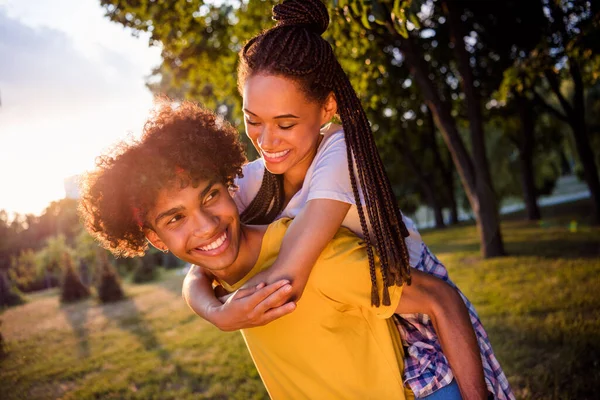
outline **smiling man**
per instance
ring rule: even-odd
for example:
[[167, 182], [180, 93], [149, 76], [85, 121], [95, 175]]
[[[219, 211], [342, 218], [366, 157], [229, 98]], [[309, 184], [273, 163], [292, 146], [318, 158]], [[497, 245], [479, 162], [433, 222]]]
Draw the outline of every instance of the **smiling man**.
[[[185, 101], [175, 109], [165, 104], [148, 122], [141, 141], [119, 146], [115, 154], [101, 158], [96, 169], [85, 178], [80, 209], [88, 230], [108, 249], [118, 255], [132, 256], [144, 254], [148, 240], [160, 250], [167, 251], [207, 272], [229, 292], [236, 291], [252, 276], [273, 264], [290, 221], [284, 218], [267, 226], [251, 226], [241, 224], [236, 206], [230, 194], [234, 178], [240, 174], [245, 158], [235, 130], [213, 114]], [[412, 286], [390, 286], [391, 305], [371, 307], [371, 283], [365, 244], [348, 230], [342, 229], [325, 249], [316, 263], [300, 303], [276, 307], [270, 323], [242, 331], [249, 350], [271, 398], [412, 398], [412, 393], [404, 388], [402, 380], [403, 361], [400, 337], [390, 317], [395, 313], [425, 313], [431, 317], [443, 343], [471, 353], [475, 363], [479, 356], [467, 311], [457, 292], [442, 281], [418, 271], [413, 271]], [[264, 310], [279, 305], [290, 286], [284, 281], [267, 286], [246, 297]]]

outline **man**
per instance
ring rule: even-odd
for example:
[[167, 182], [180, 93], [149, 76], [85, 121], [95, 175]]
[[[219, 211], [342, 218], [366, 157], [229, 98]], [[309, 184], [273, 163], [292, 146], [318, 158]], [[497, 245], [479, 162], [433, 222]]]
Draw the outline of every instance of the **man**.
[[[176, 108], [164, 106], [147, 122], [141, 142], [121, 146], [117, 155], [101, 159], [97, 169], [86, 177], [80, 208], [88, 229], [107, 248], [119, 255], [142, 255], [147, 248], [146, 239], [161, 251], [167, 251], [207, 272], [229, 292], [237, 290], [252, 276], [273, 263], [290, 220], [281, 220], [266, 226], [249, 226], [240, 223], [238, 211], [229, 191], [245, 160], [235, 130], [211, 113], [185, 101]], [[365, 244], [349, 231], [342, 229], [322, 253], [312, 272], [301, 300], [297, 305], [286, 305], [281, 314], [289, 313], [265, 325], [241, 331], [271, 398], [412, 398], [412, 393], [405, 391], [402, 379], [402, 347], [398, 332], [390, 318], [395, 313], [426, 313], [432, 318], [445, 351], [460, 354], [461, 366], [472, 372], [472, 380], [460, 386], [464, 398], [485, 398], [485, 386], [478, 348], [465, 306], [457, 292], [441, 280], [413, 270], [412, 286], [390, 286], [391, 306], [371, 307], [371, 283]], [[281, 293], [289, 289], [289, 285], [280, 282], [261, 294], [261, 304], [277, 305]], [[377, 287], [382, 287], [379, 273]]]

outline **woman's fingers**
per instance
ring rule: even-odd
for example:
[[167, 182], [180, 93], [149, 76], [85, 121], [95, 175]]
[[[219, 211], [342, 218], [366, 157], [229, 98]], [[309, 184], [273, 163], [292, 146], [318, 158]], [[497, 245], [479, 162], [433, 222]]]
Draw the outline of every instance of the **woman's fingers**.
[[267, 296], [262, 300], [255, 306], [255, 310], [260, 314], [266, 313], [268, 310], [282, 306], [289, 302], [292, 289], [291, 285], [289, 283], [282, 285], [277, 289]]
[[287, 303], [278, 307], [270, 309], [262, 315], [262, 319], [260, 324], [256, 326], [258, 326], [267, 324], [292, 312], [296, 309], [296, 303], [292, 302]]

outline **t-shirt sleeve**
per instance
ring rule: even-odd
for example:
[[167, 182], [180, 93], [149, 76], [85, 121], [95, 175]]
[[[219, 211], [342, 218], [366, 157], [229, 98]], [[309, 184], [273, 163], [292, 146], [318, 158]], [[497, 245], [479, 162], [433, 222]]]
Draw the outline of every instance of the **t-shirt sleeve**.
[[239, 212], [242, 213], [255, 197], [261, 186], [264, 173], [264, 160], [261, 158], [246, 164], [242, 167], [243, 177], [235, 179], [235, 184], [238, 188], [232, 195]]
[[[349, 230], [342, 228], [324, 250], [321, 255], [311, 274], [311, 278], [315, 279], [315, 285], [321, 293], [342, 306], [359, 307], [375, 314], [380, 318], [391, 318], [398, 306], [402, 292], [402, 287], [394, 285], [388, 288], [391, 301], [389, 306], [381, 305], [377, 307], [371, 305], [371, 279], [366, 244]], [[377, 281], [380, 298], [382, 298], [382, 279], [377, 257], [375, 255]]]
[[345, 139], [343, 133], [339, 132], [325, 139], [325, 143], [323, 143], [315, 162], [309, 182], [309, 189], [307, 201], [314, 199], [331, 199], [336, 200], [354, 205], [356, 204], [349, 176], [348, 165], [347, 151]]

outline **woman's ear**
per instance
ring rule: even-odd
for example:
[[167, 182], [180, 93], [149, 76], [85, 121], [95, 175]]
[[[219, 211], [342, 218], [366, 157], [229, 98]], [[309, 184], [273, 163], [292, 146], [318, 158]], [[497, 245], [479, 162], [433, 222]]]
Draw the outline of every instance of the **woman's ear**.
[[326, 99], [323, 105], [322, 110], [322, 118], [321, 125], [330, 122], [332, 118], [336, 115], [337, 111], [337, 101], [333, 92], [331, 92]]
[[167, 246], [160, 238], [156, 233], [156, 232], [150, 229], [144, 229], [144, 232], [147, 239], [150, 244], [159, 250], [164, 252], [169, 250]]

